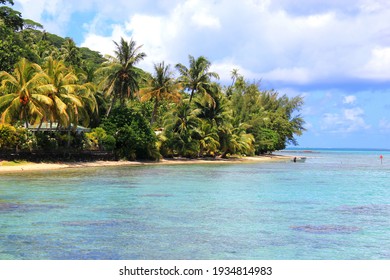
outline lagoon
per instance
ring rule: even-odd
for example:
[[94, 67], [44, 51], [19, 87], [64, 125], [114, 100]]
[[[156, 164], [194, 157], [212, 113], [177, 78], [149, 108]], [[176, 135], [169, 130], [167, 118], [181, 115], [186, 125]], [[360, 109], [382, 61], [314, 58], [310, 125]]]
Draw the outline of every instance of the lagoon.
[[[255, 163], [209, 164], [107, 167], [0, 174], [0, 259], [101, 259], [142, 259], [185, 259], [189, 260], [268, 259], [284, 260], [331, 259], [339, 260], [350, 259], [390, 259], [390, 151], [314, 150], [310, 153], [297, 150], [283, 153], [308, 157], [305, 163], [295, 163], [288, 161]], [[380, 153], [385, 157], [381, 165], [379, 158]]]

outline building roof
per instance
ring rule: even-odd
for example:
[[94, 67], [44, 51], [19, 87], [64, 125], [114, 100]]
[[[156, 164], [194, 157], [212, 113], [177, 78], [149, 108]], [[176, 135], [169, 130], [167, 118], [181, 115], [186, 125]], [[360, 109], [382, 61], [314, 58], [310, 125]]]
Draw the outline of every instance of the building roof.
[[[56, 131], [66, 131], [69, 129], [65, 128], [57, 128], [58, 124], [58, 123], [55, 122], [50, 125], [50, 123], [42, 123], [41, 126], [38, 124], [30, 125], [28, 128], [28, 130], [35, 132], [39, 131], [38, 130], [43, 132]], [[78, 125], [75, 129], [76, 132], [79, 133], [86, 132], [90, 132], [91, 130], [92, 129], [81, 126]], [[74, 130], [74, 126], [75, 125], [71, 124], [72, 130]]]

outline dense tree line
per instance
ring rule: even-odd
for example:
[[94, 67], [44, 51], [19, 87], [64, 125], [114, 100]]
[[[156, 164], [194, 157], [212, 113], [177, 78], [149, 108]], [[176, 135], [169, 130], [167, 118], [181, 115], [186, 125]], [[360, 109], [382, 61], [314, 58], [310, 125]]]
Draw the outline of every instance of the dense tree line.
[[[147, 56], [134, 40], [114, 42], [115, 55], [103, 57], [98, 53], [85, 48], [78, 48], [72, 39], [59, 37], [44, 31], [40, 24], [23, 18], [17, 11], [3, 5], [0, 9], [0, 86], [0, 149], [84, 149], [114, 152], [120, 158], [134, 159], [138, 158], [149, 159], [178, 156], [185, 157], [227, 157], [233, 155], [250, 155], [266, 153], [285, 148], [287, 144], [296, 144], [295, 137], [304, 131], [304, 121], [299, 114], [303, 104], [302, 97], [290, 98], [273, 90], [263, 90], [258, 83], [246, 81], [236, 70], [232, 70], [232, 82], [230, 86], [223, 86], [218, 82], [219, 74], [210, 71], [211, 63], [203, 56], [197, 57], [189, 56], [188, 64], [167, 65], [163, 62], [155, 64], [153, 73], [149, 73], [136, 66]], [[91, 131], [83, 134], [77, 133], [78, 126], [90, 127]], [[12, 1], [0, 0], [0, 4], [13, 4]]]

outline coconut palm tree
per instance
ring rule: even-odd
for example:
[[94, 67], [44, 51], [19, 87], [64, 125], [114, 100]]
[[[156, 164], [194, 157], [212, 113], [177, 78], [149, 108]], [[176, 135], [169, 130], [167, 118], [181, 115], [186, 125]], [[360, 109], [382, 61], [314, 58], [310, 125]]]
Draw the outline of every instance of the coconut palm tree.
[[0, 72], [0, 82], [1, 80], [0, 92], [2, 92], [2, 96], [0, 96], [0, 103], [1, 121], [4, 123], [13, 123], [19, 121], [24, 122], [27, 128], [31, 124], [39, 121], [46, 116], [48, 109], [53, 105], [53, 101], [48, 95], [48, 93], [53, 91], [54, 87], [50, 83], [39, 65], [31, 63], [24, 58], [15, 65], [14, 73]]
[[218, 132], [220, 143], [221, 157], [224, 158], [226, 157], [228, 153], [233, 154], [239, 154], [252, 155], [254, 152], [254, 146], [253, 144], [255, 140], [252, 134], [246, 132], [248, 127], [245, 123], [238, 126], [239, 127], [233, 127], [230, 123], [224, 125], [220, 127]]
[[78, 66], [81, 64], [81, 56], [80, 52], [75, 43], [71, 38], [66, 38], [60, 49], [60, 56], [61, 58], [67, 65]]
[[176, 67], [179, 72], [181, 76], [179, 79], [185, 87], [187, 89], [190, 91], [190, 104], [194, 94], [197, 93], [203, 94], [209, 97], [209, 98], [212, 103], [212, 99], [208, 92], [211, 85], [211, 78], [219, 79], [219, 75], [217, 73], [209, 71], [211, 64], [205, 57], [201, 56], [196, 59], [190, 55], [189, 58], [189, 68], [181, 64], [177, 64]]
[[200, 147], [198, 156], [200, 157], [205, 155], [208, 156], [214, 156], [217, 152], [217, 151], [220, 146], [219, 140], [218, 129], [216, 124], [215, 121], [209, 122], [204, 120], [201, 122], [201, 126], [197, 129], [199, 134], [199, 145]]
[[[86, 127], [89, 123], [90, 117], [97, 109], [97, 103], [94, 94], [96, 90], [95, 85], [91, 82], [87, 82], [87, 78], [83, 72], [77, 73], [70, 67], [67, 67], [64, 61], [60, 60], [60, 61], [55, 60], [50, 56], [43, 67], [48, 80], [53, 86], [53, 91], [49, 92], [48, 96], [53, 100], [53, 104], [50, 108], [50, 115], [48, 121], [57, 123], [64, 128], [70, 128], [70, 124], [73, 124], [74, 129], [81, 121]], [[86, 83], [79, 83], [79, 76]]]
[[201, 123], [201, 120], [196, 116], [199, 114], [199, 110], [193, 110], [189, 104], [188, 100], [183, 100], [179, 105], [175, 107], [165, 115], [164, 130], [164, 134], [168, 140], [167, 145], [170, 147], [174, 154], [178, 154], [181, 156], [197, 156], [199, 152], [199, 133], [197, 130]]
[[120, 43], [114, 42], [116, 47], [115, 56], [107, 56], [108, 61], [103, 64], [103, 67], [97, 70], [97, 74], [101, 75], [102, 79], [100, 85], [111, 100], [111, 104], [107, 111], [106, 115], [108, 116], [113, 106], [118, 99], [124, 104], [125, 99], [134, 97], [135, 93], [139, 90], [139, 84], [144, 71], [134, 66], [146, 57], [145, 53], [140, 51], [142, 46], [137, 46], [135, 41], [131, 39], [128, 43], [122, 37]]
[[51, 98], [53, 102], [50, 108], [51, 113], [47, 121], [54, 122], [58, 122], [59, 126], [68, 127], [70, 123], [70, 117], [68, 113], [68, 104], [72, 103], [76, 103], [81, 106], [81, 102], [75, 94], [78, 88], [77, 83], [78, 79], [74, 72], [69, 69], [65, 64], [64, 61], [59, 61], [55, 60], [51, 57], [49, 57], [46, 62], [44, 66], [44, 70], [48, 81], [53, 85], [53, 90], [47, 94]]
[[210, 122], [217, 127], [222, 125], [226, 122], [229, 122], [231, 117], [232, 113], [229, 107], [229, 101], [226, 97], [226, 95], [222, 93], [219, 84], [213, 83], [209, 90], [209, 94], [215, 102], [211, 103], [207, 101], [209, 100], [204, 96], [201, 97], [199, 96], [194, 99], [195, 106], [199, 109], [199, 113], [198, 117], [202, 119], [206, 120]]
[[91, 120], [91, 116], [98, 112], [98, 104], [95, 95], [96, 91], [96, 87], [93, 83], [89, 82], [77, 86], [77, 90], [75, 93], [75, 95], [80, 102], [74, 102], [71, 98], [70, 101], [71, 101], [70, 106], [68, 104], [68, 113], [70, 116], [71, 123], [73, 124], [74, 128], [80, 123], [85, 126], [89, 125]]
[[177, 103], [181, 100], [181, 96], [180, 91], [181, 87], [179, 83], [173, 78], [173, 74], [170, 70], [170, 66], [164, 64], [166, 63], [162, 62], [154, 65], [155, 72], [149, 81], [149, 86], [140, 90], [141, 102], [152, 100], [154, 101], [154, 106], [151, 119], [151, 125], [155, 122], [157, 114], [158, 109], [161, 102], [165, 100], [170, 101]]

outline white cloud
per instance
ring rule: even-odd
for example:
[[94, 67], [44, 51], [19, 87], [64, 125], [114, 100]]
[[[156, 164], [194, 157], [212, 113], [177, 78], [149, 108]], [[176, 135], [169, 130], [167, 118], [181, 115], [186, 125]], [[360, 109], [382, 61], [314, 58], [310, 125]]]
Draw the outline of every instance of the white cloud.
[[355, 103], [357, 99], [356, 96], [352, 95], [347, 95], [349, 96], [345, 96], [343, 100], [343, 104], [350, 104], [350, 105]]
[[274, 69], [269, 72], [263, 74], [263, 78], [266, 80], [277, 81], [287, 82], [299, 84], [305, 84], [307, 83], [312, 79], [308, 70], [300, 67], [294, 67], [289, 69], [287, 68], [278, 68]]
[[132, 36], [138, 43], [144, 45], [144, 50], [148, 55], [145, 66], [161, 60], [186, 63], [188, 53], [196, 56], [203, 55], [216, 63], [228, 61], [249, 73], [278, 84], [289, 85], [331, 84], [334, 80], [367, 79], [377, 81], [390, 81], [390, 42], [389, 29], [390, 5], [384, 0], [339, 1], [335, 0], [323, 1], [301, 0], [299, 7], [294, 0], [247, 0], [239, 1], [221, 0], [217, 1], [195, 0], [180, 1], [176, 0], [117, 0], [115, 4], [101, 0], [80, 0], [76, 1], [54, 0], [14, 0], [22, 9], [23, 16], [43, 23], [48, 31], [57, 33], [63, 36], [72, 36], [73, 30], [68, 30], [68, 25], [77, 14], [79, 20], [82, 12], [96, 13], [95, 17], [79, 25], [86, 28], [83, 45], [105, 53], [112, 47], [111, 40], [116, 39], [119, 33], [127, 37]]
[[364, 110], [359, 107], [349, 109], [343, 109], [341, 114], [339, 113], [328, 113], [324, 114], [322, 119], [321, 126], [321, 130], [336, 133], [344, 133], [342, 134], [360, 131], [369, 129], [371, 126], [367, 124], [364, 118], [364, 114], [365, 114]]
[[68, 29], [66, 27], [69, 22], [74, 11], [73, 3], [69, 3], [69, 1], [57, 0], [15, 0], [16, 8], [20, 8], [23, 17], [26, 18], [32, 19], [39, 22], [44, 25], [45, 29], [49, 30], [50, 32], [64, 36], [68, 35], [64, 31]]
[[88, 34], [83, 44], [80, 45], [83, 47], [87, 47], [93, 50], [99, 51], [102, 55], [113, 55], [114, 53], [115, 47], [113, 41], [119, 42], [120, 38], [122, 37], [126, 39], [130, 38], [126, 31], [122, 26], [118, 25], [113, 25], [112, 28], [112, 32], [111, 36], [104, 36], [93, 34], [95, 33]]
[[371, 55], [368, 60], [366, 64], [362, 66], [362, 68], [356, 71], [356, 75], [360, 77], [369, 79], [378, 80], [390, 80], [390, 47], [376, 47], [371, 50]]

